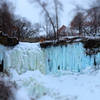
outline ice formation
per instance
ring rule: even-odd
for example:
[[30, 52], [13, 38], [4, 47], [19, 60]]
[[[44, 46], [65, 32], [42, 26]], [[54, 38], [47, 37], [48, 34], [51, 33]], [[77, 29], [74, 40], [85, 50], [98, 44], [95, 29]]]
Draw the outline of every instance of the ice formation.
[[33, 70], [38, 69], [42, 72], [44, 73], [45, 71], [44, 65], [45, 66], [44, 60], [44, 56], [42, 51], [41, 48], [40, 48], [38, 43], [34, 44], [35, 43], [19, 43], [17, 46], [13, 47], [5, 47], [1, 45], [0, 46], [0, 61], [1, 63], [3, 59], [4, 63], [4, 69], [10, 70], [8, 69], [12, 68], [17, 69], [15, 70], [19, 73], [22, 73], [28, 70]]
[[95, 55], [89, 56], [87, 56], [85, 52], [85, 48], [84, 48], [82, 43], [76, 43], [59, 46], [52, 46], [45, 48], [41, 48], [39, 44], [40, 43], [22, 43], [22, 42], [17, 45], [18, 46], [12, 47], [5, 47], [1, 45], [0, 46], [0, 62], [1, 64], [3, 59], [4, 64], [4, 68], [8, 70], [9, 68], [13, 68], [17, 70], [18, 73], [22, 73], [27, 71], [28, 70], [34, 70], [39, 69], [41, 72], [46, 73], [59, 73], [59, 72], [68, 70], [74, 72], [80, 72], [87, 67], [94, 66], [94, 58], [97, 65], [99, 65], [100, 63], [100, 53], [98, 53], [94, 56]]
[[95, 55], [90, 55], [92, 56], [86, 55], [86, 49], [84, 48], [82, 43], [72, 43], [74, 44], [69, 44], [61, 46], [62, 45], [58, 46], [54, 46], [46, 47], [48, 48], [44, 49], [45, 55], [47, 59], [46, 60], [46, 67], [47, 65], [46, 69], [47, 73], [51, 73], [50, 72], [54, 73], [58, 73], [60, 71], [68, 70], [74, 72], [80, 72], [87, 67], [94, 66], [94, 58], [97, 65], [99, 65], [100, 63], [100, 53], [98, 53]]

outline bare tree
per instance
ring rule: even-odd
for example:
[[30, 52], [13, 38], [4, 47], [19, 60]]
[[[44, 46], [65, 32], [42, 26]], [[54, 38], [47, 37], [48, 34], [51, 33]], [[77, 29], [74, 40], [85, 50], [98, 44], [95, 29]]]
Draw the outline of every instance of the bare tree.
[[13, 27], [14, 16], [11, 8], [10, 10], [10, 7], [13, 7], [11, 3], [10, 2], [6, 2], [4, 1], [3, 3], [3, 0], [0, 4], [0, 30], [4, 32], [4, 33], [10, 35], [8, 36], [12, 36], [14, 34], [12, 33]]
[[56, 23], [56, 29], [57, 35], [56, 33], [57, 37], [56, 35], [57, 38], [59, 34], [58, 32], [59, 26], [59, 20], [60, 22], [59, 18], [59, 14], [60, 12], [59, 11], [63, 10], [63, 6], [61, 2], [58, 0], [53, 0], [54, 2], [55, 11]]
[[42, 26], [43, 30], [47, 33], [45, 34], [48, 35], [50, 34], [52, 29], [52, 25], [51, 25], [49, 20], [46, 14], [45, 13], [44, 24]]
[[74, 29], [79, 30], [79, 33], [83, 33], [87, 35], [93, 35], [93, 36], [97, 35], [98, 32], [100, 32], [100, 0], [95, 0], [92, 5], [91, 5], [89, 9], [85, 9], [80, 7], [81, 6], [76, 6], [75, 12], [76, 11], [77, 12], [75, 17], [73, 19], [71, 23], [71, 28], [76, 28]]
[[20, 38], [24, 38], [27, 37], [27, 38], [36, 36], [37, 32], [38, 34], [39, 26], [37, 30], [36, 25], [34, 27], [27, 19], [20, 17], [16, 16], [14, 13], [12, 8], [14, 8], [12, 4], [12, 3], [5, 1], [7, 0], [2, 0], [4, 1], [0, 2], [0, 31], [1, 31], [5, 34], [11, 37], [17, 37], [20, 41]]
[[27, 38], [31, 38], [29, 37], [33, 38], [37, 35], [38, 35], [40, 28], [39, 24], [38, 23], [33, 25], [27, 20], [24, 18], [18, 18], [20, 19], [17, 18], [14, 23], [15, 31], [14, 32], [14, 36], [18, 37], [19, 41], [21, 39]]
[[47, 3], [43, 2], [43, 4], [40, 0], [36, 0], [37, 3], [41, 6], [49, 20], [52, 26], [54, 34], [56, 34], [55, 24], [54, 23], [47, 9], [46, 10]]
[[83, 30], [84, 17], [83, 13], [79, 12], [78, 11], [75, 17], [74, 17], [71, 23], [71, 28], [79, 31], [79, 35], [82, 35], [82, 31], [83, 33], [82, 28]]
[[[59, 7], [62, 7], [62, 5], [60, 1], [58, 0], [53, 0], [54, 7], [53, 12], [53, 16], [52, 13], [51, 14], [47, 8], [50, 4], [46, 3], [48, 2], [43, 2], [40, 0], [32, 0], [30, 1], [35, 1], [37, 4], [38, 2], [38, 4], [42, 9], [42, 11], [46, 14], [44, 14], [46, 19], [45, 19], [47, 23], [46, 22], [47, 27], [46, 25], [46, 30], [48, 33], [47, 29], [48, 31], [48, 25], [51, 24], [53, 31], [53, 32], [55, 36], [56, 39], [58, 35], [59, 21], [59, 8], [62, 9]], [[49, 24], [47, 21], [47, 20], [50, 22]]]
[[99, 30], [100, 24], [100, 0], [95, 0], [97, 1], [94, 1], [90, 8], [90, 9], [87, 10], [87, 18], [90, 19], [91, 27], [91, 32], [94, 36], [97, 35], [97, 34], [100, 29]]

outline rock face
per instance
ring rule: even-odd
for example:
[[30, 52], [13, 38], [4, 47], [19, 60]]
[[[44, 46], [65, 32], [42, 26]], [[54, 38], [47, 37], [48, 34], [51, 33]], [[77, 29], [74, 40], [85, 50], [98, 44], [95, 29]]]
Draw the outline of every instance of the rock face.
[[18, 44], [19, 42], [17, 38], [15, 37], [8, 37], [10, 36], [3, 34], [1, 31], [0, 34], [0, 44], [2, 44], [6, 46], [14, 46]]
[[13, 83], [10, 81], [5, 81], [1, 78], [4, 78], [0, 76], [0, 100], [15, 100], [15, 97], [13, 93], [13, 89], [14, 91], [15, 89], [14, 83]]
[[2, 62], [0, 65], [0, 72], [3, 72], [3, 59]]

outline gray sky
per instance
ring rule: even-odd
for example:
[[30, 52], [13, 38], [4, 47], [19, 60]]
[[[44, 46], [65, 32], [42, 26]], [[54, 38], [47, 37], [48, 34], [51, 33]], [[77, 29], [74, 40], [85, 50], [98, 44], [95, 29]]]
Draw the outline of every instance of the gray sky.
[[[29, 0], [9, 0], [13, 2], [16, 7], [16, 12], [15, 13], [22, 16], [22, 17], [26, 17], [27, 19], [33, 23], [34, 23], [38, 22], [43, 23], [41, 22], [42, 18], [40, 14], [39, 6], [33, 5], [32, 5], [27, 1]], [[76, 7], [73, 5], [77, 5], [76, 4], [84, 7], [87, 8], [90, 6], [88, 5], [92, 3], [90, 2], [94, 0], [61, 0], [62, 4], [63, 4], [63, 8], [64, 10], [61, 15], [61, 25], [63, 25], [63, 24], [67, 26], [68, 26], [74, 15], [74, 11], [72, 10]]]

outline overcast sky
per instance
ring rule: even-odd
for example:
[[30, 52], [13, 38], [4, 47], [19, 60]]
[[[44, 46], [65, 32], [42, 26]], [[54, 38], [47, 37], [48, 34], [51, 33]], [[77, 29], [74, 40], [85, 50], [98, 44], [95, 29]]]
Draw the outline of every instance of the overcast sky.
[[[29, 3], [28, 0], [9, 0], [13, 2], [16, 7], [16, 9], [15, 13], [23, 17], [25, 17], [30, 21], [33, 23], [34, 23], [38, 22], [43, 23], [41, 22], [42, 18], [40, 14], [40, 11], [38, 6], [35, 6]], [[70, 22], [71, 21], [73, 16], [74, 16], [74, 11], [75, 5], [79, 5], [83, 7], [88, 8], [90, 3], [94, 0], [61, 0], [61, 1], [63, 5], [63, 11], [61, 15], [61, 25], [64, 25], [68, 26]]]

